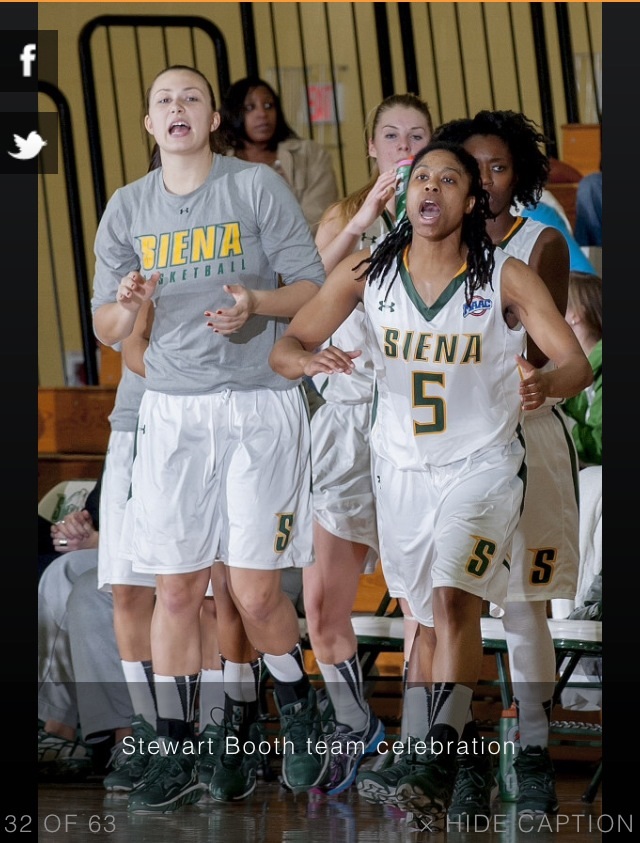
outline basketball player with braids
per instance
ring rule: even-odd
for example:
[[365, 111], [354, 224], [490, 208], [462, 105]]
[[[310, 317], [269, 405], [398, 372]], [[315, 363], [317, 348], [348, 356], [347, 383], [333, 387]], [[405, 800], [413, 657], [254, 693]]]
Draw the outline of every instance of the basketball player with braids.
[[[351, 372], [360, 350], [321, 346], [361, 301], [367, 317], [366, 341], [374, 358], [377, 398], [371, 441], [381, 558], [389, 588], [404, 595], [420, 627], [415, 641], [423, 675], [432, 677], [431, 709], [423, 745], [406, 748], [405, 755], [389, 769], [397, 781], [387, 783], [387, 799], [412, 812], [417, 823], [448, 810], [457, 771], [457, 744], [463, 730], [482, 662], [481, 617], [483, 599], [502, 606], [508, 579], [508, 553], [523, 503], [524, 450], [520, 434], [521, 409], [536, 409], [548, 398], [575, 395], [592, 381], [589, 363], [542, 280], [527, 265], [493, 246], [484, 226], [490, 210], [475, 158], [458, 145], [431, 142], [414, 157], [407, 188], [407, 217], [372, 253], [368, 248], [339, 262], [309, 306], [302, 306], [270, 353], [270, 364], [280, 374], [292, 379], [321, 372]], [[552, 371], [540, 371], [523, 357], [527, 333], [556, 366]], [[360, 772], [356, 779], [360, 793], [368, 798], [368, 772]], [[422, 629], [433, 627], [436, 647], [432, 648]]]
[[[515, 761], [518, 789], [517, 811], [523, 814], [555, 813], [558, 809], [553, 765], [548, 750], [549, 729], [556, 672], [554, 645], [547, 622], [547, 601], [555, 598], [574, 599], [579, 569], [579, 529], [577, 481], [578, 457], [556, 398], [549, 398], [540, 408], [525, 411], [523, 425], [527, 457], [527, 492], [523, 513], [514, 537], [509, 584], [503, 619], [509, 655], [510, 671], [518, 717], [521, 749]], [[514, 206], [535, 207], [549, 174], [549, 160], [541, 148], [546, 138], [523, 113], [484, 110], [469, 118], [454, 120], [438, 128], [436, 138], [461, 144], [476, 158], [492, 212], [485, 225], [494, 245], [525, 262], [543, 279], [560, 312], [565, 315], [568, 296], [570, 259], [565, 237], [558, 229], [518, 214]], [[460, 757], [460, 770], [449, 818], [490, 814], [491, 772], [486, 758], [470, 753]], [[528, 336], [526, 354], [528, 362], [545, 372], [554, 365]], [[469, 741], [479, 736], [471, 717], [463, 736]]]
[[[384, 726], [367, 702], [351, 616], [362, 574], [374, 571], [379, 555], [369, 441], [374, 393], [373, 363], [369, 354], [360, 355], [351, 376], [319, 374], [313, 381], [325, 401], [311, 418], [315, 563], [303, 572], [305, 611], [311, 644], [333, 707], [335, 729], [328, 739], [333, 749], [324, 790], [330, 795], [337, 795], [352, 785], [365, 754], [373, 754], [384, 738]], [[426, 145], [432, 133], [432, 120], [427, 104], [412, 93], [390, 95], [377, 105], [366, 128], [367, 145], [373, 172], [367, 184], [329, 208], [323, 216], [316, 235], [316, 243], [327, 274], [346, 256], [383, 239], [396, 221], [396, 167]], [[360, 304], [327, 342], [340, 346], [361, 343], [366, 317]], [[416, 624], [412, 619], [404, 620], [405, 650], [408, 654]], [[410, 711], [405, 699], [403, 726]]]

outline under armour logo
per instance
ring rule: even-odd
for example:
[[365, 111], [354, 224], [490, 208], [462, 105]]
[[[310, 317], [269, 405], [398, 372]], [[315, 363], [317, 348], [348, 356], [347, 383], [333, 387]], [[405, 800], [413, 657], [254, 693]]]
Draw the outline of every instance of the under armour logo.
[[184, 213], [189, 213], [189, 207], [185, 207], [180, 209], [180, 213], [181, 215]]
[[378, 306], [380, 311], [384, 311], [385, 309], [389, 309], [392, 314], [395, 310], [395, 304], [396, 303], [392, 302], [388, 304], [383, 300], [380, 300]]
[[144, 434], [146, 431], [146, 425], [143, 425], [143, 426], [139, 428], [140, 433]]
[[361, 236], [361, 242], [365, 242], [368, 241], [374, 244], [376, 243], [378, 239], [376, 235], [368, 235], [364, 232]]

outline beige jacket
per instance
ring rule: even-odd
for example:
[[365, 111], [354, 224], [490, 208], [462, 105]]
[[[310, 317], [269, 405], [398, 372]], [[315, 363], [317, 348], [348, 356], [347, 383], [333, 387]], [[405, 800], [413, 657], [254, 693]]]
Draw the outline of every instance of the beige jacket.
[[[273, 168], [286, 179], [301, 206], [303, 213], [315, 236], [317, 226], [324, 211], [339, 198], [337, 184], [331, 157], [325, 148], [313, 140], [292, 138], [281, 142], [278, 146], [276, 163]], [[230, 156], [235, 156], [235, 151], [230, 149], [225, 153]]]
[[337, 201], [339, 197], [336, 179], [330, 154], [321, 144], [309, 139], [287, 139], [279, 144], [277, 153], [282, 172], [291, 186], [296, 197], [301, 205], [304, 214], [314, 234], [323, 212], [333, 203]]

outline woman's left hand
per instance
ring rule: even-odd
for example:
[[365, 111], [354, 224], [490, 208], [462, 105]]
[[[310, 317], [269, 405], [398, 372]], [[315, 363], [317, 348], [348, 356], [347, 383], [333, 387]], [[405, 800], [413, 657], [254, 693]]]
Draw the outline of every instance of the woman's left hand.
[[238, 332], [244, 325], [253, 313], [255, 306], [254, 293], [241, 285], [224, 285], [224, 291], [228, 293], [235, 299], [234, 307], [220, 309], [215, 312], [205, 311], [204, 315], [208, 318], [207, 325], [215, 332], [227, 336]]

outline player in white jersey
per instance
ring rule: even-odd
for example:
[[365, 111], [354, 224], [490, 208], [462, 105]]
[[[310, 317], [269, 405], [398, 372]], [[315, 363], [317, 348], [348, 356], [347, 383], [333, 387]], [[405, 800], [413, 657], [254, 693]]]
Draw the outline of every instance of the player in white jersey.
[[[407, 192], [407, 217], [372, 254], [367, 250], [338, 264], [311, 305], [301, 308], [269, 356], [274, 369], [287, 377], [351, 371], [360, 350], [331, 347], [315, 351], [362, 300], [370, 327], [366, 334], [374, 359], [378, 398], [371, 437], [382, 560], [386, 576], [402, 589], [420, 626], [415, 642], [425, 676], [433, 678], [432, 703], [425, 743], [413, 748], [387, 772], [395, 781], [392, 800], [419, 817], [443, 814], [450, 802], [457, 769], [457, 743], [464, 726], [482, 662], [480, 617], [484, 598], [502, 605], [506, 591], [508, 553], [523, 499], [522, 467], [524, 451], [519, 434], [520, 410], [540, 407], [546, 398], [577, 394], [591, 380], [591, 367], [541, 279], [522, 262], [495, 250], [484, 228], [489, 206], [475, 159], [460, 146], [432, 142], [414, 157]], [[524, 359], [525, 330], [557, 367], [543, 373]], [[360, 792], [366, 795], [370, 774], [362, 771], [356, 778]], [[421, 632], [434, 626], [435, 648]]]
[[[321, 728], [314, 692], [303, 665], [296, 611], [281, 587], [279, 569], [292, 566], [304, 567], [312, 562], [309, 425], [301, 385], [275, 375], [266, 362], [270, 348], [301, 304], [311, 299], [324, 280], [324, 270], [303, 212], [282, 178], [270, 168], [216, 154], [211, 143], [220, 122], [211, 85], [196, 69], [180, 66], [160, 72], [148, 90], [145, 126], [159, 149], [161, 166], [115, 192], [102, 216], [96, 238], [96, 267], [92, 305], [95, 332], [108, 346], [130, 338], [143, 305], [153, 300], [154, 319], [144, 359], [146, 390], [141, 401], [131, 488], [123, 532], [135, 572], [156, 574], [156, 599], [151, 634], [159, 735], [166, 754], [154, 756], [129, 800], [130, 811], [164, 813], [198, 800], [202, 793], [193, 746], [196, 696], [201, 666], [200, 611], [210, 578], [216, 587], [213, 560], [223, 560], [230, 593], [253, 648], [261, 653], [273, 678], [284, 738], [283, 779], [292, 790], [305, 790], [322, 780], [329, 760], [315, 749]], [[237, 664], [236, 684], [251, 686], [254, 678], [249, 665]], [[234, 770], [243, 797], [252, 783], [240, 768]]]
[[[314, 414], [311, 423], [313, 483], [315, 564], [303, 571], [305, 611], [312, 647], [332, 703], [336, 726], [328, 739], [334, 747], [340, 744], [341, 752], [332, 751], [329, 774], [323, 788], [332, 796], [351, 786], [364, 755], [373, 753], [384, 737], [384, 726], [366, 701], [351, 614], [362, 574], [374, 571], [379, 555], [369, 439], [374, 384], [372, 357], [366, 352], [358, 358], [351, 376], [322, 374], [313, 379], [325, 402]], [[423, 147], [431, 136], [432, 124], [427, 104], [411, 93], [389, 96], [378, 105], [367, 128], [368, 151], [376, 166], [367, 185], [326, 210], [315, 238], [326, 271], [330, 272], [342, 258], [365, 247], [378, 245], [395, 224], [397, 165]], [[363, 347], [367, 321], [361, 303], [331, 337], [330, 342], [342, 348]], [[408, 639], [416, 626], [410, 622]]]
[[[517, 810], [521, 813], [555, 813], [558, 809], [553, 766], [548, 750], [549, 728], [556, 671], [554, 646], [547, 622], [547, 600], [575, 597], [579, 562], [577, 455], [556, 400], [549, 398], [541, 407], [524, 413], [523, 426], [527, 456], [527, 486], [523, 513], [513, 540], [508, 591], [503, 618], [507, 641], [512, 682], [519, 723], [520, 753], [515, 766], [518, 780]], [[487, 231], [495, 245], [532, 267], [544, 281], [562, 315], [566, 311], [569, 277], [569, 250], [561, 231], [515, 213], [514, 205], [535, 206], [549, 173], [549, 161], [540, 148], [545, 138], [526, 116], [512, 111], [480, 111], [472, 118], [458, 119], [438, 128], [436, 137], [460, 143], [478, 160], [483, 183], [490, 197], [491, 216], [487, 221]], [[489, 814], [490, 777], [481, 757], [468, 754], [462, 764], [450, 812], [450, 819]], [[543, 371], [554, 366], [529, 337], [527, 344], [526, 360]], [[478, 736], [471, 721], [464, 736], [468, 741]], [[492, 607], [493, 614], [502, 614], [502, 610]], [[477, 787], [484, 778], [484, 788]]]
[[[548, 599], [573, 599], [576, 590], [579, 564], [578, 505], [577, 475], [578, 467], [577, 454], [562, 415], [556, 408], [558, 399], [549, 399], [541, 408], [525, 413], [523, 424], [527, 454], [528, 475], [525, 505], [514, 539], [507, 603], [529, 601], [545, 604]], [[530, 218], [518, 217], [513, 232], [497, 244], [509, 254], [536, 268], [537, 263], [532, 253], [542, 234], [548, 232], [550, 228]], [[562, 278], [567, 263], [560, 259], [553, 262], [554, 272]], [[543, 627], [545, 639], [549, 628], [545, 623]], [[530, 361], [534, 355], [528, 349], [527, 357]], [[547, 675], [547, 689], [553, 680]], [[544, 269], [535, 270], [544, 278]], [[558, 240], [560, 250], [565, 251], [562, 242]], [[555, 238], [556, 229], [551, 228], [551, 233]], [[543, 680], [530, 678], [534, 682]]]

